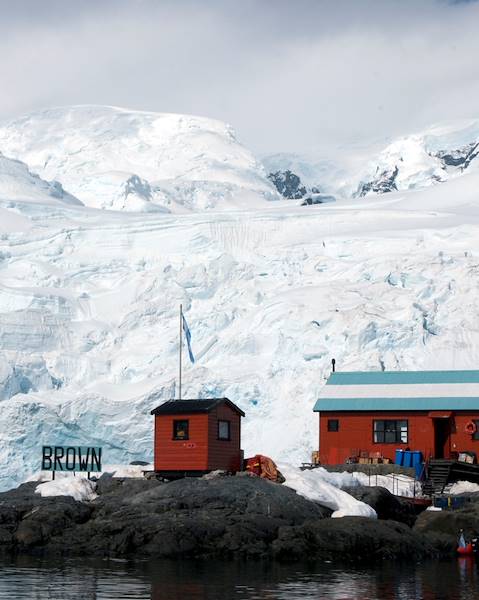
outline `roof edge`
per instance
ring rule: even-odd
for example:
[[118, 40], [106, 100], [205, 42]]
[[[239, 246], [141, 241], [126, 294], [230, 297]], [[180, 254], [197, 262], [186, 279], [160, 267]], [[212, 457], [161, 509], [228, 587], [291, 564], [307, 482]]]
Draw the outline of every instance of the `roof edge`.
[[[245, 413], [236, 405], [232, 401], [225, 397], [221, 398], [203, 398], [171, 399], [167, 400], [149, 412], [152, 415], [162, 414], [159, 409], [169, 403], [173, 407], [175, 402], [180, 402], [184, 403], [191, 402], [206, 402], [213, 403], [208, 406], [202, 407], [197, 406], [191, 409], [191, 413], [200, 413], [204, 412], [207, 413], [214, 409], [219, 403], [224, 402], [233, 410], [243, 417], [245, 417]], [[187, 413], [184, 409], [180, 413]]]

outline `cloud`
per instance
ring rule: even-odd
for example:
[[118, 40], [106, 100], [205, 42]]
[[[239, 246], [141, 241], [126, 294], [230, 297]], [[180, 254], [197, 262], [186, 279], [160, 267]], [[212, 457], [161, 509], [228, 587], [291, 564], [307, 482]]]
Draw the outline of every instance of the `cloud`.
[[201, 114], [231, 122], [242, 141], [258, 152], [318, 150], [327, 153], [332, 146], [361, 143], [402, 133], [444, 119], [478, 116], [479, 70], [479, 44], [476, 33], [479, 11], [478, 2], [452, 3], [438, 0], [328, 0], [211, 0], [205, 3], [194, 0], [86, 0], [80, 2], [16, 0], [3, 6], [0, 27], [0, 78], [5, 93], [0, 96], [0, 117], [8, 118], [43, 106], [86, 103], [121, 105], [140, 109]]

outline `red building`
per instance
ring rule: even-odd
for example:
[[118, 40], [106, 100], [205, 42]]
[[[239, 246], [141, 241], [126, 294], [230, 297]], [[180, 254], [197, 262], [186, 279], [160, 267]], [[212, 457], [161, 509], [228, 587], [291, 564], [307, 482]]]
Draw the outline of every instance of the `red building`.
[[162, 404], [151, 412], [155, 417], [154, 462], [155, 471], [171, 476], [199, 475], [218, 469], [233, 472], [241, 470], [242, 456], [240, 447], [241, 431], [241, 417], [245, 416], [244, 412], [226, 398], [204, 399], [171, 400]]
[[315, 405], [314, 411], [319, 413], [320, 422], [319, 445], [319, 460], [324, 464], [341, 464], [351, 459], [367, 456], [388, 458], [394, 461], [396, 449], [420, 451], [425, 459], [434, 458], [457, 458], [459, 453], [468, 452], [479, 453], [479, 371], [426, 371], [418, 372], [336, 372], [331, 374]]

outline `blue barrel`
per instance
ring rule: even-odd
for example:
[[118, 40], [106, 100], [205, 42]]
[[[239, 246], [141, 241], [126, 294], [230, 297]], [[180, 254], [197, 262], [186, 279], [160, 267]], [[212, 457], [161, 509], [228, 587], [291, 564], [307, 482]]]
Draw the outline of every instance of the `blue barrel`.
[[458, 496], [452, 496], [451, 499], [450, 503], [451, 507], [453, 510], [460, 509], [465, 507], [465, 504], [469, 503], [472, 499], [470, 497]]
[[415, 469], [417, 479], [420, 479], [423, 473], [423, 463], [422, 452], [418, 451], [413, 451], [411, 452], [412, 458], [412, 465]]
[[401, 466], [403, 465], [404, 459], [404, 451], [400, 449], [396, 449], [395, 454], [395, 464]]
[[406, 467], [412, 467], [412, 453], [413, 452], [405, 450], [407, 451], [404, 451], [404, 455], [403, 466]]
[[444, 510], [448, 508], [448, 497], [442, 496], [434, 496], [433, 499], [433, 506], [437, 508], [440, 508]]

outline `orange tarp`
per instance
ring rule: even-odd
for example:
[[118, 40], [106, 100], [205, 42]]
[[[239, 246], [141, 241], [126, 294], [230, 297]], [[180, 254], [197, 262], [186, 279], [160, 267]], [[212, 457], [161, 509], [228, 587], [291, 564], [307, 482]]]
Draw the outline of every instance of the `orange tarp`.
[[278, 471], [276, 465], [272, 459], [263, 455], [255, 455], [254, 457], [246, 459], [246, 469], [247, 471], [256, 475], [276, 482], [278, 479]]

